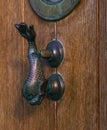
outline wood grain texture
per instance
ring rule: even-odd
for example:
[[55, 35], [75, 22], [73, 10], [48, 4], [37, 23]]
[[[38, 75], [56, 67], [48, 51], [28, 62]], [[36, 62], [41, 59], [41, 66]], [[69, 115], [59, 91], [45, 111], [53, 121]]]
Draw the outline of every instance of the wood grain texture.
[[107, 1], [105, 0], [100, 1], [100, 0], [99, 1], [99, 36], [98, 34], [99, 38], [99, 130], [107, 130]]
[[17, 1], [9, 0], [2, 1], [0, 3], [0, 129], [3, 130], [22, 130], [23, 128], [23, 120], [22, 120], [18, 117], [22, 117], [23, 119], [23, 99], [22, 99], [20, 91], [21, 91], [22, 78], [21, 74], [22, 76], [22, 46], [18, 44], [18, 41], [21, 41], [21, 38], [16, 34], [16, 30], [14, 26], [14, 24], [18, 22], [19, 19], [20, 21], [22, 16], [21, 9], [21, 0]]
[[[81, 2], [73, 12], [63, 20], [56, 22], [48, 22], [41, 19], [33, 12], [29, 4], [29, 0], [20, 0], [16, 1], [12, 0], [1, 0], [0, 7], [0, 73], [0, 130], [107, 130], [107, 64], [107, 17], [106, 0], [81, 0]], [[33, 23], [37, 34], [37, 44], [39, 49], [45, 48], [48, 42], [56, 38], [62, 41], [64, 47], [65, 55], [64, 60], [60, 67], [56, 69], [61, 73], [64, 79], [65, 85], [65, 93], [63, 98], [57, 103], [55, 103], [47, 99], [46, 98], [40, 106], [31, 107], [21, 95], [22, 86], [29, 68], [27, 56], [27, 50], [28, 46], [26, 41], [21, 37], [13, 25], [22, 21], [25, 22], [29, 25]], [[46, 78], [57, 70], [49, 67], [43, 61]]]
[[97, 1], [95, 0], [82, 0], [79, 6], [72, 12], [73, 13], [63, 20], [59, 22], [57, 22], [57, 38], [61, 40], [63, 43], [65, 51], [65, 56], [64, 60], [62, 64], [59, 68], [58, 70], [63, 76], [65, 83], [65, 94], [61, 101], [57, 104], [57, 109], [56, 113], [57, 117], [57, 123], [56, 130], [98, 130], [98, 53], [97, 32], [97, 25], [98, 19], [97, 8]]
[[[28, 103], [24, 102], [24, 130], [54, 130], [55, 128], [55, 106], [54, 102], [51, 101], [47, 99], [45, 99], [40, 106], [35, 106], [33, 107], [28, 105]], [[28, 1], [24, 1], [23, 6], [24, 4], [23, 11], [24, 9], [24, 14], [23, 19], [28, 25], [33, 24], [36, 32], [36, 41], [38, 49], [42, 49], [46, 47], [49, 41], [50, 42], [54, 37], [55, 39], [55, 27], [54, 23], [50, 23], [45, 21], [41, 19], [33, 12], [31, 7], [30, 6], [29, 1], [27, 0]], [[23, 62], [25, 63], [23, 67], [23, 72], [25, 78], [26, 74], [26, 73], [28, 69], [28, 65], [27, 52], [28, 48], [27, 43], [28, 42], [24, 41], [23, 46], [23, 54], [24, 52], [23, 59], [24, 59]], [[47, 79], [51, 74], [55, 72], [55, 69], [53, 69], [46, 65], [45, 61], [43, 61], [45, 74], [45, 75]]]
[[[36, 130], [54, 130], [55, 124], [55, 106], [54, 102], [50, 102], [49, 100], [45, 99], [41, 105], [42, 106], [37, 106], [31, 107], [22, 96], [21, 92], [23, 83], [24, 81], [29, 68], [28, 64], [27, 53], [28, 48], [27, 43], [19, 34], [16, 29], [15, 30], [14, 24], [24, 21], [28, 24], [34, 24], [36, 30], [37, 36], [37, 44], [40, 49], [43, 49], [47, 44], [47, 43], [55, 37], [55, 34], [54, 23], [50, 23], [39, 20], [39, 18], [35, 16], [30, 7], [28, 1], [20, 0], [22, 1], [6, 0], [5, 2], [2, 0], [0, 6], [0, 22], [2, 26], [0, 26], [0, 74], [1, 72], [0, 79], [0, 91], [0, 104], [0, 129], [3, 130]], [[45, 73], [47, 78], [49, 75], [55, 71], [55, 69], [52, 69], [48, 67], [44, 67]], [[6, 9], [3, 7], [7, 7]]]

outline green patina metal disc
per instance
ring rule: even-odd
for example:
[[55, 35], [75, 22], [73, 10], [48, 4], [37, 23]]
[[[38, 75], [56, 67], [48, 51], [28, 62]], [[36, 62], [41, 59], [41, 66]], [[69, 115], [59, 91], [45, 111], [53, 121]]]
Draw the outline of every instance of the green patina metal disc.
[[32, 7], [35, 12], [42, 18], [46, 20], [53, 21], [61, 19], [68, 15], [75, 7], [80, 1], [81, 0], [29, 0]]

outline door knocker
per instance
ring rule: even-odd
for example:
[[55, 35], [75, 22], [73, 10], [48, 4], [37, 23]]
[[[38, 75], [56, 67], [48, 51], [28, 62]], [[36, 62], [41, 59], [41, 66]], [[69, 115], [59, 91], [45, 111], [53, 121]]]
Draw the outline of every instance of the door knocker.
[[56, 73], [51, 75], [48, 79], [45, 79], [45, 77], [42, 64], [41, 61], [42, 58], [47, 60], [47, 63], [52, 67], [58, 67], [61, 63], [63, 59], [64, 54], [62, 45], [60, 41], [56, 40], [51, 41], [47, 46], [46, 49], [40, 50], [38, 50], [35, 40], [36, 35], [32, 24], [29, 28], [25, 23], [19, 23], [21, 24], [16, 24], [15, 26], [19, 32], [28, 42], [28, 57], [30, 65], [30, 69], [26, 79], [24, 83], [22, 91], [23, 95], [31, 105], [40, 105], [45, 96], [46, 96], [55, 101], [59, 100], [63, 95], [64, 93], [64, 83], [63, 79], [60, 74]]
[[[40, 105], [45, 96], [46, 96], [55, 101], [59, 100], [63, 95], [64, 93], [64, 83], [63, 79], [61, 75], [57, 73], [53, 74], [47, 79], [45, 79], [45, 77], [42, 64], [41, 59], [45, 59], [50, 66], [53, 67], [58, 67], [61, 63], [63, 59], [64, 54], [63, 47], [60, 41], [56, 40], [49, 42], [46, 48], [47, 49], [39, 50], [37, 47], [37, 43], [36, 45], [35, 40], [36, 34], [33, 25], [30, 25], [29, 27], [24, 23], [19, 23], [21, 24], [16, 24], [15, 26], [19, 32], [28, 42], [28, 56], [30, 67], [30, 69], [26, 79], [24, 83], [22, 91], [23, 95], [31, 105], [36, 105], [34, 104]], [[59, 20], [63, 18], [69, 14], [76, 6], [80, 1], [81, 0], [29, 0], [30, 3], [34, 11], [42, 18], [49, 21], [54, 21]]]

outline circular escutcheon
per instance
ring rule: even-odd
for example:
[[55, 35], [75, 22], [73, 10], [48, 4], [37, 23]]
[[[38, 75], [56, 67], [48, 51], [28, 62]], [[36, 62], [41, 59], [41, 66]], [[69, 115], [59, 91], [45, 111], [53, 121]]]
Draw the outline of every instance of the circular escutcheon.
[[59, 20], [63, 18], [69, 14], [75, 7], [80, 1], [81, 0], [29, 0], [32, 7], [35, 12], [42, 18], [49, 21], [54, 21]]
[[47, 45], [46, 50], [50, 51], [52, 54], [52, 56], [51, 57], [47, 59], [47, 63], [52, 67], [58, 67], [62, 62], [64, 56], [64, 52], [63, 47], [61, 42], [57, 40], [54, 40], [52, 41]]

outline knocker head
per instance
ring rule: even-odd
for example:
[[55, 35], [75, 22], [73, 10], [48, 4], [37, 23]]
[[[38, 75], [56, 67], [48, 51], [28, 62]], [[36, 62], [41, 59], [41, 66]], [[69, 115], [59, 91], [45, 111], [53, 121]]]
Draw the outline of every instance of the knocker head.
[[33, 25], [30, 25], [29, 27], [25, 24], [27, 23], [23, 23], [23, 22], [19, 24], [15, 24], [15, 26], [21, 35], [26, 39], [31, 42], [34, 41], [35, 41], [36, 33], [35, 33]]

